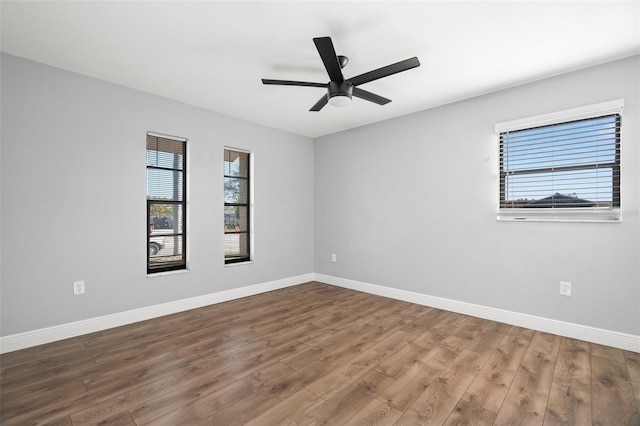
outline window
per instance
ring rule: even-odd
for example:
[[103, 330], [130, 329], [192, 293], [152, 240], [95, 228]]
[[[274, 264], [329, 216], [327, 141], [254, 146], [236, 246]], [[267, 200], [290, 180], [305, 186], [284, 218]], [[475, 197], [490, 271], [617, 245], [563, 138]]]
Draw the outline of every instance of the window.
[[148, 133], [146, 144], [147, 198], [147, 273], [155, 273], [176, 270], [186, 269], [186, 140]]
[[[575, 119], [554, 119], [552, 123], [543, 123], [539, 125], [512, 128], [500, 131], [499, 144], [500, 167], [499, 190], [500, 201], [498, 218], [506, 220], [616, 221], [620, 219], [620, 110], [597, 114], [597, 109], [587, 117], [580, 116]], [[537, 118], [530, 121], [540, 123]]]
[[229, 149], [224, 149], [224, 251], [226, 264], [248, 261], [250, 260], [250, 205], [250, 163], [250, 153]]

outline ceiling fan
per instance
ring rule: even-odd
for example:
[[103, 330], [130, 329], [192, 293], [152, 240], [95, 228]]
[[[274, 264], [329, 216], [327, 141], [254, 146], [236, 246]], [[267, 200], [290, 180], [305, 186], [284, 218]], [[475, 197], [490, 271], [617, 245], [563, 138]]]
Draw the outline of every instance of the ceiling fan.
[[319, 83], [284, 80], [262, 79], [264, 85], [275, 85], [298, 86], [326, 88], [327, 94], [323, 96], [311, 107], [310, 111], [320, 111], [327, 103], [337, 106], [344, 106], [350, 103], [353, 96], [381, 105], [391, 102], [391, 100], [362, 89], [357, 86], [420, 66], [418, 58], [414, 57], [347, 79], [343, 75], [342, 70], [348, 63], [348, 57], [337, 55], [330, 37], [321, 37], [313, 39], [330, 79], [329, 83]]

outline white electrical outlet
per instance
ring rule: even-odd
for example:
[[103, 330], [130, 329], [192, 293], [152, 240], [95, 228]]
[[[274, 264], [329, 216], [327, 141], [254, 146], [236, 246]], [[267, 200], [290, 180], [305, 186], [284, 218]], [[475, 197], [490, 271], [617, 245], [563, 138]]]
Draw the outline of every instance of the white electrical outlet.
[[331, 256], [331, 261], [333, 262], [337, 262], [337, 255], [334, 253], [332, 253]]
[[83, 281], [75, 281], [77, 282], [73, 282], [73, 286], [74, 296], [79, 295], [85, 294], [85, 282]]
[[572, 290], [572, 286], [571, 282], [565, 282], [561, 281], [560, 284], [560, 295], [565, 296], [571, 296]]

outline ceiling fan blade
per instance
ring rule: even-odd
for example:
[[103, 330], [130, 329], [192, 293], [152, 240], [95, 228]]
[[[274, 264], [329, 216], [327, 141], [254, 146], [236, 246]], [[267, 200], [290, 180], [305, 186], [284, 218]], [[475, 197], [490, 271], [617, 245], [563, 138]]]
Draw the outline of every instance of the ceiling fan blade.
[[266, 79], [262, 79], [262, 83], [266, 85], [280, 85], [299, 86], [318, 87], [323, 88], [327, 88], [327, 84], [325, 83], [304, 82], [298, 81], [280, 80]]
[[330, 37], [321, 37], [313, 39], [331, 81], [343, 82], [344, 78], [341, 69], [333, 44]]
[[352, 95], [359, 98], [381, 105], [384, 105], [392, 101], [391, 100], [375, 94], [364, 90], [354, 86]]
[[414, 68], [420, 66], [417, 56], [409, 59], [392, 64], [354, 77], [348, 80], [355, 86], [379, 79], [388, 76]]
[[317, 103], [313, 105], [309, 111], [313, 111], [316, 112], [321, 110], [328, 102], [328, 98], [326, 94], [320, 98]]

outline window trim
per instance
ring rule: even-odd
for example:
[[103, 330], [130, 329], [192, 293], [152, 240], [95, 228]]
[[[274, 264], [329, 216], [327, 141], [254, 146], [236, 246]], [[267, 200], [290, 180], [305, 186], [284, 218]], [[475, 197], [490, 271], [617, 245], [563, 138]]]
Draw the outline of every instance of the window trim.
[[[544, 221], [567, 222], [621, 222], [621, 209], [620, 205], [612, 207], [582, 207], [563, 208], [559, 207], [549, 208], [512, 208], [500, 207], [502, 189], [501, 170], [498, 170], [498, 205], [496, 217], [498, 221]], [[610, 101], [544, 114], [495, 124], [495, 132], [499, 135], [503, 133], [551, 125], [580, 120], [595, 118], [601, 116], [619, 114], [622, 121], [622, 111], [624, 107], [624, 99], [618, 99]], [[500, 168], [500, 144], [498, 142], [498, 163]], [[621, 168], [621, 162], [618, 157], [617, 167]]]
[[[182, 233], [182, 243], [183, 261], [166, 266], [150, 268], [150, 255], [149, 246], [151, 234], [151, 219], [149, 214], [150, 208], [150, 204], [153, 204], [153, 200], [146, 199], [146, 263], [147, 277], [165, 275], [175, 273], [188, 272], [188, 252], [187, 247], [188, 233], [188, 191], [188, 161], [187, 138], [175, 136], [149, 131], [145, 135], [145, 141], [149, 136], [159, 138], [168, 139], [184, 143], [184, 153], [182, 173], [183, 200], [178, 203], [182, 205], [183, 212]], [[149, 165], [146, 165], [145, 171], [149, 169]]]
[[[247, 211], [247, 224], [246, 239], [248, 247], [247, 256], [228, 259], [223, 249], [224, 266], [229, 266], [253, 263], [254, 257], [254, 222], [253, 201], [254, 193], [253, 189], [254, 169], [254, 153], [249, 150], [228, 146], [223, 146], [223, 164], [224, 166], [224, 152], [228, 150], [237, 152], [247, 154], [247, 199], [246, 207]], [[227, 203], [224, 199], [224, 189], [223, 191], [223, 213], [226, 206], [232, 206], [238, 203]], [[224, 187], [224, 179], [228, 177], [237, 178], [237, 176], [226, 175], [223, 167], [223, 189]], [[227, 234], [226, 229], [223, 235]], [[243, 207], [245, 203], [241, 203]], [[224, 216], [223, 221], [224, 224]]]
[[616, 99], [618, 100], [609, 101], [591, 105], [565, 110], [519, 119], [499, 123], [495, 125], [495, 132], [498, 134], [510, 131], [522, 130], [527, 128], [544, 126], [545, 125], [559, 124], [565, 122], [593, 118], [602, 115], [621, 114], [624, 107], [624, 99]]

